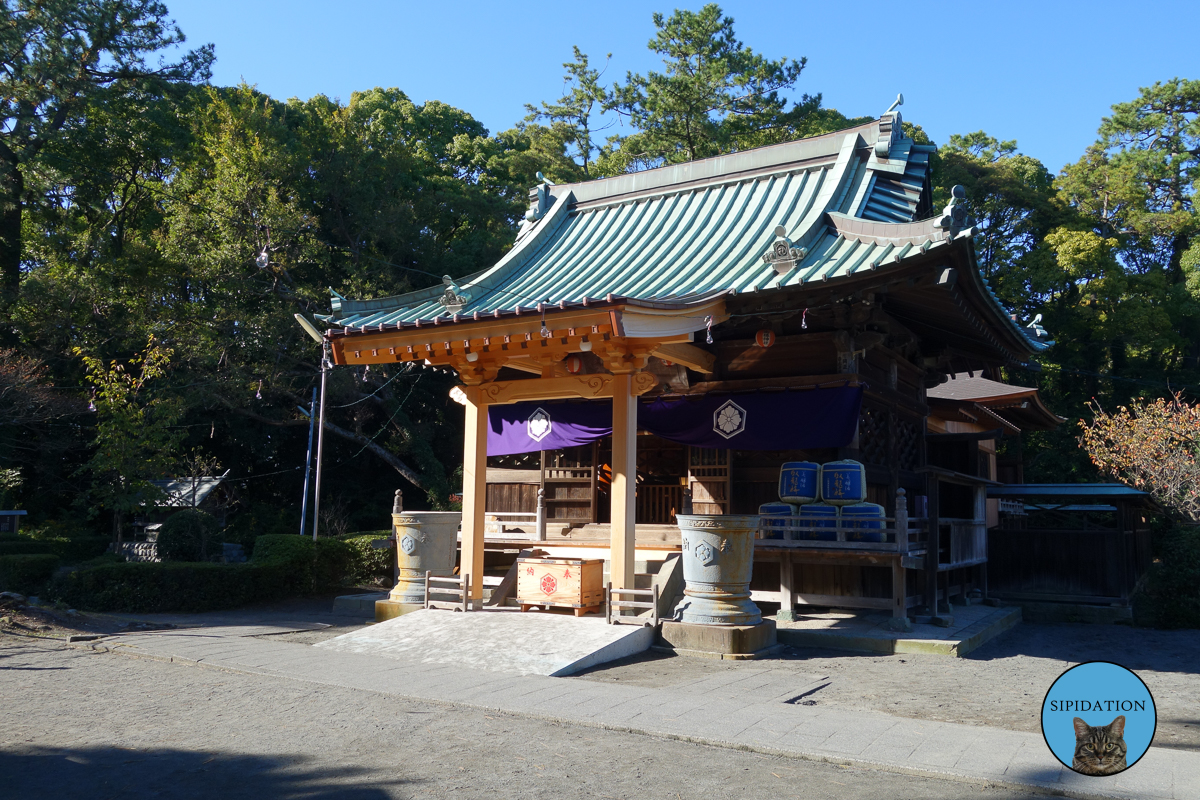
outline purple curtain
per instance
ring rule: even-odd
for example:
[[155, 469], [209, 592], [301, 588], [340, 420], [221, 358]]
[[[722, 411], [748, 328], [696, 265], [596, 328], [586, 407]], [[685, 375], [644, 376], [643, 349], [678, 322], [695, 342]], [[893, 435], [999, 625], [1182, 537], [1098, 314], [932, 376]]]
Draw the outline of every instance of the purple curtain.
[[487, 455], [506, 455], [543, 450], [553, 450], [591, 443], [612, 433], [612, 401], [591, 401], [587, 402], [530, 402], [488, 407], [489, 427], [487, 441]]
[[667, 440], [698, 447], [753, 450], [817, 449], [844, 446], [853, 439], [860, 411], [862, 388], [848, 386], [828, 389], [797, 390], [657, 399], [651, 403], [640, 405], [638, 417], [639, 428]]
[[[760, 450], [813, 449], [844, 446], [852, 440], [860, 413], [862, 387], [849, 387], [701, 396], [657, 400], [638, 404], [638, 428], [670, 441], [700, 447]], [[584, 402], [531, 402], [489, 407], [488, 455], [503, 455], [563, 448], [590, 443], [612, 433], [611, 400]]]

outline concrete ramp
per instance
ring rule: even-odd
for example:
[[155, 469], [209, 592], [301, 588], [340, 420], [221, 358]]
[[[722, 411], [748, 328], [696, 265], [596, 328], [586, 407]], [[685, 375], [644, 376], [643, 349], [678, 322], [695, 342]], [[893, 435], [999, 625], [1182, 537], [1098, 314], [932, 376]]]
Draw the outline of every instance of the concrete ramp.
[[652, 643], [656, 632], [651, 628], [626, 625], [609, 625], [600, 617], [576, 617], [561, 614], [494, 609], [467, 613], [438, 610], [420, 610], [319, 643], [315, 647], [339, 651], [372, 655], [419, 663], [442, 663], [519, 675], [566, 676], [600, 664], [646, 651]]

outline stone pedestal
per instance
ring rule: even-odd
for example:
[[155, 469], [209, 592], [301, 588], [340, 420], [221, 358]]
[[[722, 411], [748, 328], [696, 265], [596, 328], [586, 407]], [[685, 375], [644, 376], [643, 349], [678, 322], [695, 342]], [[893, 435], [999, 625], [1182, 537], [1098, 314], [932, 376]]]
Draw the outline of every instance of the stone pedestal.
[[[461, 518], [461, 512], [410, 511], [392, 514], [398, 569], [398, 581], [383, 606], [384, 620], [423, 607], [425, 586], [425, 575], [427, 571], [438, 577], [451, 577], [455, 566], [457, 546], [457, 534]], [[381, 621], [381, 606], [376, 603], [376, 620]]]
[[676, 610], [682, 622], [697, 625], [753, 626], [762, 622], [761, 612], [751, 599], [749, 586], [752, 572], [754, 540], [759, 524], [758, 515], [679, 515], [677, 519], [682, 535], [682, 554], [685, 597]]
[[746, 660], [774, 655], [782, 649], [777, 642], [776, 623], [769, 619], [754, 625], [702, 625], [668, 621], [663, 622], [659, 639], [654, 649], [673, 652], [678, 655], [729, 660]]
[[377, 600], [374, 605], [374, 614], [376, 622], [382, 622], [423, 608], [423, 603], [402, 603], [389, 600]]

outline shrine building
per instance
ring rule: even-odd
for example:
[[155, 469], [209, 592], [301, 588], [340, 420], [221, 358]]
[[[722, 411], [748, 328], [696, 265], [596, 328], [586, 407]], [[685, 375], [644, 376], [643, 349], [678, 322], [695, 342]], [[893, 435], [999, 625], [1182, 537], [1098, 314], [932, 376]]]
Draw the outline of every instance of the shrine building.
[[[1038, 401], [995, 382], [1002, 366], [1020, 367], [1051, 343], [1040, 326], [1021, 324], [1003, 308], [979, 272], [961, 187], [944, 209], [933, 206], [929, 161], [935, 148], [906, 139], [895, 107], [876, 120], [847, 130], [708, 159], [571, 185], [538, 184], [513, 246], [496, 264], [438, 286], [394, 297], [354, 300], [335, 296], [326, 334], [338, 366], [419, 362], [456, 371], [466, 415], [460, 564], [477, 599], [488, 575], [507, 568], [504, 554], [534, 546], [555, 556], [604, 558], [614, 587], [633, 587], [638, 572], [680, 550], [676, 514], [752, 514], [779, 497], [780, 466], [786, 462], [854, 460], [865, 465], [866, 499], [901, 519], [880, 542], [760, 539], [754, 555], [754, 598], [789, 611], [803, 604], [889, 609], [896, 615], [985, 585], [987, 488], [997, 480], [994, 440], [1018, 427], [995, 408], [1009, 400], [1037, 426], [1057, 423]], [[533, 528], [539, 493], [545, 500], [545, 528]]]

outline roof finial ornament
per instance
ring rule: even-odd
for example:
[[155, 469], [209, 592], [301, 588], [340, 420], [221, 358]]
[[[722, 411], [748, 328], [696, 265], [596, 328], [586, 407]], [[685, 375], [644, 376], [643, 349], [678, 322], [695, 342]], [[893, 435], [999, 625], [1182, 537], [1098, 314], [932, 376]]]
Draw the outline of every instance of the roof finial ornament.
[[763, 255], [764, 263], [772, 265], [778, 274], [784, 274], [792, 270], [798, 262], [804, 259], [807, 254], [806, 248], [800, 247], [793, 247], [786, 235], [786, 228], [782, 225], [777, 225], [774, 231], [776, 236], [769, 251]]
[[454, 281], [449, 275], [444, 275], [442, 281], [446, 288], [439, 302], [445, 309], [447, 314], [455, 314], [461, 311], [464, 306], [469, 302], [470, 297], [469, 293], [463, 291]]
[[966, 198], [966, 189], [961, 185], [955, 185], [951, 191], [951, 199], [944, 209], [941, 215], [934, 223], [934, 227], [946, 230], [951, 238], [956, 236], [959, 232], [972, 226], [975, 222], [968, 215], [967, 207], [964, 202]]
[[898, 93], [896, 100], [889, 107], [880, 118], [878, 139], [875, 144], [875, 154], [878, 159], [888, 159], [891, 146], [897, 139], [902, 138], [902, 117], [898, 109], [904, 102], [902, 93]]
[[548, 180], [539, 170], [535, 175], [539, 183], [529, 190], [529, 200], [530, 204], [521, 222], [516, 239], [520, 241], [545, 215], [548, 211], [553, 199], [549, 189], [556, 184]]

